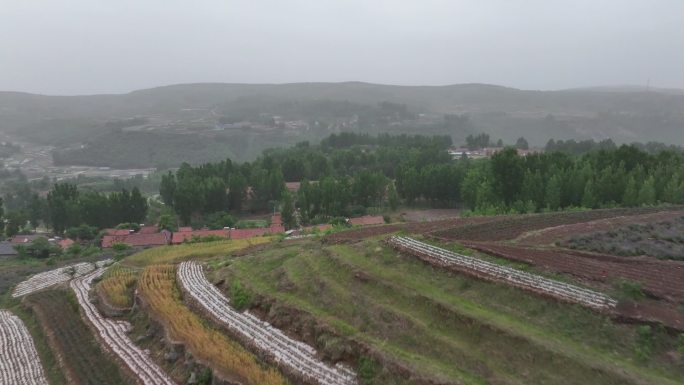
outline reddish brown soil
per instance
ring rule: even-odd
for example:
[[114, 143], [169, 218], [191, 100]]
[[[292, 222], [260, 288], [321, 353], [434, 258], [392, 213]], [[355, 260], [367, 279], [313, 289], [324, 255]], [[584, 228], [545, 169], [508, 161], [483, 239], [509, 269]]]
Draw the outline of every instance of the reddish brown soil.
[[489, 223], [483, 223], [466, 226], [447, 227], [434, 232], [435, 237], [451, 240], [492, 241], [500, 241], [514, 239], [527, 232], [556, 226], [590, 222], [597, 220], [622, 216], [640, 215], [657, 212], [674, 210], [674, 208], [623, 208], [621, 209], [609, 209], [574, 212], [566, 212], [494, 217], [498, 219]]
[[515, 240], [517, 243], [525, 245], [548, 245], [564, 239], [579, 235], [610, 230], [614, 228], [631, 224], [660, 222], [684, 216], [684, 210], [674, 210], [638, 215], [622, 216], [597, 220], [583, 223], [561, 225], [523, 234]]
[[674, 261], [665, 261], [646, 258], [627, 258], [568, 251], [562, 249], [546, 250], [499, 244], [467, 241], [463, 245], [492, 255], [541, 267], [546, 270], [568, 274], [592, 281], [605, 282], [621, 278], [642, 283], [645, 292], [653, 296], [674, 301], [684, 302], [684, 262]]
[[663, 323], [663, 325], [679, 331], [684, 330], [684, 313], [671, 304], [660, 301], [654, 301], [650, 302], [641, 302], [637, 303], [631, 302], [624, 302], [619, 304], [616, 310], [616, 318], [628, 322], [633, 322], [655, 324]]
[[684, 262], [672, 261], [663, 261], [650, 258], [628, 258], [585, 253], [560, 249], [549, 250], [480, 242], [463, 242], [466, 246], [488, 254], [511, 260], [527, 263], [552, 272], [569, 274], [599, 286], [604, 286], [617, 279], [624, 279], [640, 282], [643, 286], [643, 291], [652, 296], [663, 300], [619, 306], [616, 310], [616, 318], [634, 322], [661, 323], [668, 327], [679, 330], [684, 330], [684, 315], [677, 310], [678, 303], [684, 302]]

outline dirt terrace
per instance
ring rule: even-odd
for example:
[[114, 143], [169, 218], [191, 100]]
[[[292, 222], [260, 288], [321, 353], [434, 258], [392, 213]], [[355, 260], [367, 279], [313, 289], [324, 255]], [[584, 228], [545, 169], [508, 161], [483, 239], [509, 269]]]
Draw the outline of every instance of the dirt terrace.
[[621, 216], [581, 223], [561, 225], [540, 230], [526, 233], [515, 239], [515, 243], [534, 246], [538, 245], [551, 244], [575, 236], [610, 230], [615, 228], [632, 224], [661, 222], [684, 216], [684, 210], [675, 210], [673, 211], [664, 211], [653, 213], [638, 215]]
[[601, 286], [609, 285], [617, 279], [625, 279], [642, 283], [644, 292], [649, 295], [666, 301], [657, 301], [647, 304], [637, 304], [630, 307], [620, 307], [617, 312], [626, 319], [653, 322], [661, 322], [665, 325], [678, 330], [684, 330], [684, 314], [676, 310], [677, 304], [684, 302], [684, 262], [658, 260], [646, 257], [628, 258], [578, 252], [559, 249], [547, 250], [493, 243], [464, 241], [465, 246], [494, 256], [525, 263], [556, 273], [565, 273]]

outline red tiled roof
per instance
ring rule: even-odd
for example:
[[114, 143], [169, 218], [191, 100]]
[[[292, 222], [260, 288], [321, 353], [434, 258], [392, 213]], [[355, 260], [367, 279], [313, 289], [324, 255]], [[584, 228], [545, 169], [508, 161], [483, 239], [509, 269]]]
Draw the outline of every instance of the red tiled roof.
[[73, 240], [67, 238], [59, 241], [58, 244], [62, 249], [65, 249], [69, 247], [75, 243]]
[[156, 226], [143, 226], [145, 227], [141, 227], [138, 233], [141, 234], [150, 234], [157, 233], [159, 232], [159, 228]]
[[296, 192], [300, 189], [301, 185], [301, 182], [286, 182], [285, 184], [287, 189], [292, 192]]
[[130, 230], [126, 229], [114, 229], [108, 228], [110, 229], [105, 229], [103, 230], [106, 235], [115, 236], [119, 236], [128, 235], [130, 234]]
[[173, 233], [172, 240], [172, 244], [180, 244], [187, 240], [187, 241], [192, 240], [193, 237], [203, 237], [216, 236], [220, 237], [229, 238], [230, 236], [230, 230], [197, 230], [193, 231], [180, 231]]
[[124, 243], [124, 242], [128, 235], [104, 235], [102, 238], [101, 247], [104, 248], [111, 248], [114, 243]]
[[361, 217], [353, 218], [349, 219], [349, 223], [352, 225], [368, 226], [369, 225], [377, 225], [384, 224], [384, 218], [381, 216], [363, 216]]

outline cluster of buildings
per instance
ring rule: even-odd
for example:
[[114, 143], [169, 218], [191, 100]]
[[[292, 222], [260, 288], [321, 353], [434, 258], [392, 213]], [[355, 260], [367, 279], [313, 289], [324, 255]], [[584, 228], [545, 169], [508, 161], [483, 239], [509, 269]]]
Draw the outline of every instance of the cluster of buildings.
[[271, 223], [269, 227], [239, 229], [231, 228], [227, 228], [216, 230], [203, 229], [199, 230], [194, 230], [189, 227], [180, 227], [178, 231], [172, 232], [165, 230], [160, 230], [155, 226], [147, 226], [143, 227], [137, 232], [133, 232], [129, 230], [109, 229], [105, 229], [105, 234], [102, 238], [102, 248], [110, 248], [117, 243], [121, 243], [138, 248], [180, 244], [197, 238], [216, 237], [230, 239], [242, 239], [285, 232], [280, 213], [276, 214], [271, 217]]
[[[216, 230], [203, 229], [195, 230], [189, 227], [181, 227], [175, 232], [160, 229], [156, 226], [143, 226], [137, 231], [126, 229], [105, 229], [101, 242], [101, 248], [106, 249], [111, 248], [118, 243], [122, 243], [134, 248], [143, 248], [170, 245], [176, 245], [199, 238], [215, 237], [229, 239], [244, 239], [273, 234], [286, 233], [290, 235], [298, 235], [317, 231], [321, 232], [331, 229], [332, 225], [326, 224], [311, 226], [296, 230], [286, 232], [282, 220], [281, 214], [277, 213], [271, 217], [271, 224], [267, 227], [238, 229], [234, 228], [227, 228]], [[8, 240], [0, 243], [0, 256], [10, 257], [18, 254], [14, 246], [22, 244], [31, 244], [35, 239], [46, 236], [38, 233], [27, 235], [17, 235]], [[354, 226], [366, 226], [385, 224], [383, 216], [367, 216], [348, 219], [348, 224]], [[75, 243], [72, 239], [53, 238], [47, 240], [65, 250]]]
[[[462, 147], [460, 148], [450, 148], [448, 152], [452, 159], [460, 159], [464, 157], [464, 156], [469, 159], [477, 159], [488, 158], [501, 151], [505, 149], [505, 147], [488, 147], [476, 149], [471, 149]], [[541, 149], [517, 149], [518, 155], [521, 156], [527, 156], [528, 154], [541, 152]]]
[[[45, 236], [40, 234], [30, 234], [28, 235], [15, 235], [6, 241], [0, 242], [0, 257], [9, 257], [18, 255], [18, 253], [14, 246], [20, 245], [29, 244], [38, 238], [45, 238]], [[69, 238], [64, 239], [56, 237], [54, 238], [48, 238], [49, 242], [60, 247], [63, 251], [75, 243], [75, 242]]]

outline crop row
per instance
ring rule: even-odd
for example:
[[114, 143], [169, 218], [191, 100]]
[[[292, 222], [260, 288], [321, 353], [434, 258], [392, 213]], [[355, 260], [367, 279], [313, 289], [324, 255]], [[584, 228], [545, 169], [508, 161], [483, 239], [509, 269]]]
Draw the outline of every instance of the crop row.
[[248, 341], [278, 364], [302, 377], [307, 381], [322, 384], [337, 385], [356, 384], [356, 374], [350, 369], [339, 363], [334, 366], [330, 366], [317, 358], [315, 348], [286, 336], [282, 331], [259, 319], [248, 312], [241, 313], [231, 307], [228, 299], [206, 279], [199, 264], [192, 262], [183, 262], [178, 268], [178, 280], [184, 291], [188, 294], [214, 318], [224, 325], [235, 334]]
[[31, 336], [28, 330], [20, 319], [8, 311], [4, 310], [0, 310], [0, 385], [48, 385], [47, 381]]
[[84, 262], [63, 267], [40, 273], [32, 276], [28, 279], [18, 284], [13, 291], [12, 297], [17, 298], [58, 284], [67, 282], [74, 278], [82, 276], [91, 272], [96, 269], [111, 263], [110, 259], [94, 263]]
[[487, 241], [499, 241], [516, 238], [525, 232], [563, 225], [574, 224], [615, 217], [646, 214], [669, 209], [644, 207], [646, 208], [628, 208], [593, 210], [574, 212], [564, 212], [511, 216], [493, 217], [497, 220], [465, 226], [456, 226], [436, 231], [432, 233], [435, 237], [456, 240]]
[[475, 258], [459, 254], [406, 237], [390, 237], [388, 243], [397, 249], [417, 256], [427, 261], [441, 266], [455, 269], [485, 279], [504, 282], [517, 287], [566, 301], [576, 303], [599, 310], [613, 309], [617, 304], [615, 300], [604, 294], [583, 288], [514, 269], [506, 266], [502, 266]]
[[134, 344], [126, 334], [132, 326], [127, 322], [110, 320], [101, 316], [94, 304], [90, 302], [89, 297], [92, 281], [104, 273], [104, 268], [98, 268], [93, 273], [71, 280], [71, 286], [86, 317], [104, 343], [131, 371], [144, 385], [174, 385], [173, 380], [156, 364], [152, 361], [150, 357]]
[[584, 253], [579, 251], [562, 249], [538, 249], [493, 243], [469, 242], [463, 242], [465, 246], [481, 251], [488, 254], [541, 267], [555, 272], [571, 274], [588, 280], [607, 282], [613, 279], [624, 279], [641, 283], [645, 292], [657, 297], [679, 302], [684, 299], [684, 263], [679, 261], [664, 261], [653, 259], [628, 258], [605, 255]]
[[200, 316], [192, 312], [188, 307], [184, 305], [179, 291], [176, 286], [175, 265], [154, 265], [146, 268], [139, 278], [138, 293], [152, 314], [164, 327], [166, 336], [171, 340], [183, 344], [197, 361], [202, 362], [215, 369], [218, 378], [225, 377], [245, 385], [286, 385], [286, 380], [276, 368], [264, 366], [255, 355], [217, 329], [208, 326]]
[[70, 292], [63, 290], [48, 290], [28, 296], [24, 302], [29, 305], [43, 329], [50, 345], [62, 368], [69, 384], [79, 384], [118, 385], [126, 382], [119, 367], [110, 355], [105, 353], [103, 349], [80, 316], [78, 309], [70, 305]]

